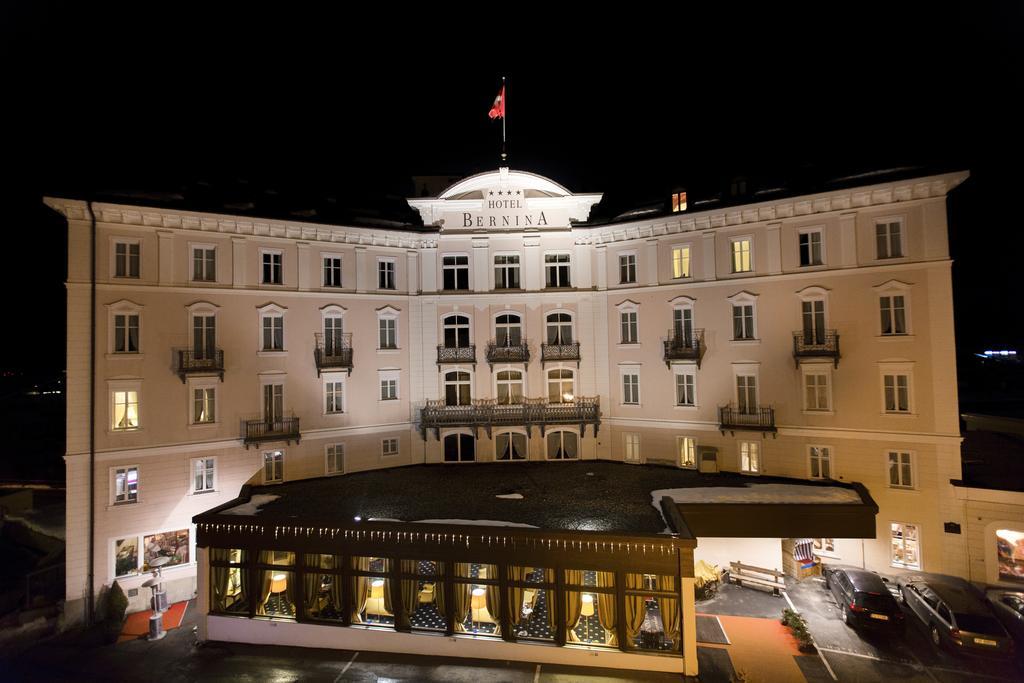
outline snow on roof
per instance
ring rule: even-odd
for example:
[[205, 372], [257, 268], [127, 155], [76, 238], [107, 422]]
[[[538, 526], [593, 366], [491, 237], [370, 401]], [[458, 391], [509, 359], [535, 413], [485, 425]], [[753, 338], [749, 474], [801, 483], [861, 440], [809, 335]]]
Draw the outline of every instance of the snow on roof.
[[278, 495], [260, 494], [254, 494], [248, 502], [233, 507], [222, 511], [221, 514], [238, 515], [252, 516], [258, 514], [262, 506], [280, 498]]
[[651, 492], [653, 506], [660, 511], [660, 500], [667, 495], [676, 503], [700, 503], [723, 504], [733, 503], [756, 504], [811, 504], [862, 503], [860, 496], [856, 490], [833, 486], [808, 486], [796, 484], [757, 484], [740, 487], [698, 487], [655, 490]]

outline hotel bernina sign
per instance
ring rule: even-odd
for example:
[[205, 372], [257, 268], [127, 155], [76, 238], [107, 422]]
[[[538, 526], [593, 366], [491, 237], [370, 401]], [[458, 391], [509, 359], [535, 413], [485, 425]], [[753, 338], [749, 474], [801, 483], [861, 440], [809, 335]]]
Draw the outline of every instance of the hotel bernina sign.
[[483, 192], [484, 199], [473, 202], [479, 204], [480, 208], [468, 208], [464, 210], [444, 211], [442, 219], [443, 228], [451, 230], [524, 230], [543, 229], [553, 227], [565, 227], [569, 225], [569, 211], [551, 202], [545, 202], [545, 206], [531, 206], [533, 202], [524, 196], [524, 191], [520, 189], [490, 189]]

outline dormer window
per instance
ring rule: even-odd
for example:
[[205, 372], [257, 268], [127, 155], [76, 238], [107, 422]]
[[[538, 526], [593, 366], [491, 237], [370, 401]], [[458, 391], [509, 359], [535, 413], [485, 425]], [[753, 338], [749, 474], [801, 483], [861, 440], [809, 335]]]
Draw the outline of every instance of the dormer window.
[[671, 196], [672, 213], [683, 212], [687, 210], [687, 194], [684, 190], [684, 192], [673, 193]]

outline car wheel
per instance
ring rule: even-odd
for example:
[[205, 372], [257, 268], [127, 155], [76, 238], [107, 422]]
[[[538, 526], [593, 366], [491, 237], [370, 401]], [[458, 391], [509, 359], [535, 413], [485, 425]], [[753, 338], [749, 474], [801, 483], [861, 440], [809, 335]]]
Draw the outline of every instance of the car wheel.
[[936, 625], [932, 624], [930, 630], [931, 640], [934, 646], [938, 649], [942, 649], [942, 641], [940, 633]]
[[844, 605], [843, 608], [843, 620], [846, 625], [852, 626], [852, 617], [849, 608]]
[[827, 575], [824, 578], [824, 585], [826, 590], [830, 590], [831, 588], [829, 579]]

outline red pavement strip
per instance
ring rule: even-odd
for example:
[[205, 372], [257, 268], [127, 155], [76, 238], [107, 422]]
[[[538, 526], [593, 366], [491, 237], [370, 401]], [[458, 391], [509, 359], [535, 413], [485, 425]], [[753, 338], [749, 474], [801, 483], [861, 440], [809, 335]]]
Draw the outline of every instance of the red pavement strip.
[[[147, 637], [149, 632], [149, 621], [153, 611], [148, 610], [128, 615], [121, 634], [118, 639], [118, 643]], [[182, 624], [188, 601], [171, 604], [168, 609], [163, 615], [162, 620], [164, 629], [169, 630], [177, 628]]]

